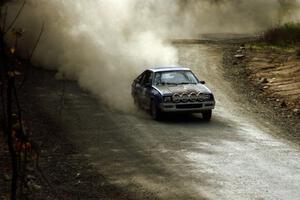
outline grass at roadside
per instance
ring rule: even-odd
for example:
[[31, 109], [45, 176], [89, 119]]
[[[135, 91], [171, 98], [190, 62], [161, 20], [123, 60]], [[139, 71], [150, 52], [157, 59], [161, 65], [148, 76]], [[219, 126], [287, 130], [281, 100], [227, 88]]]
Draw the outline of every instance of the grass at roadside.
[[247, 47], [251, 49], [255, 50], [259, 52], [272, 51], [282, 52], [294, 54], [300, 57], [300, 23], [287, 23], [280, 26], [274, 27], [267, 30], [261, 35], [260, 40], [248, 44]]
[[246, 45], [246, 47], [257, 51], [260, 52], [269, 50], [270, 51], [279, 51], [289, 53], [295, 54], [294, 53], [300, 56], [300, 47], [294, 45], [286, 46], [278, 46], [269, 44], [265, 42], [258, 42], [254, 43], [250, 43]]
[[266, 44], [271, 45], [286, 47], [289, 46], [299, 46], [300, 42], [300, 23], [287, 23], [280, 26], [271, 28], [264, 32], [263, 36], [262, 37], [263, 40]]

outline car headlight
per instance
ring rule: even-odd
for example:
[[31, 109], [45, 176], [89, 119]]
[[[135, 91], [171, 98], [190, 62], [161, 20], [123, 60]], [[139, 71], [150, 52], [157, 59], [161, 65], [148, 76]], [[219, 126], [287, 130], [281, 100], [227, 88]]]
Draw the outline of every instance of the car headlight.
[[180, 94], [176, 93], [174, 95], [173, 93], [172, 100], [173, 98], [173, 102], [177, 103], [180, 102], [181, 99]]
[[189, 101], [189, 97], [188, 94], [184, 93], [181, 95], [181, 99], [184, 103], [185, 102]]
[[164, 103], [168, 103], [172, 101], [172, 98], [170, 97], [164, 97], [163, 100]]
[[198, 101], [209, 100], [210, 99], [210, 95], [208, 94], [198, 93], [197, 98]]
[[189, 96], [190, 100], [194, 102], [195, 101], [197, 101], [197, 94], [194, 92], [190, 93]]

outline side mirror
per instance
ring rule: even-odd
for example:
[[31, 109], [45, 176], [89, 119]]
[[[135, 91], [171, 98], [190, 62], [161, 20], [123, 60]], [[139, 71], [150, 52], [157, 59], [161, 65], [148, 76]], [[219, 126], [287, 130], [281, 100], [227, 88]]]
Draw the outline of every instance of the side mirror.
[[200, 81], [201, 84], [205, 84], [207, 82], [203, 81]]

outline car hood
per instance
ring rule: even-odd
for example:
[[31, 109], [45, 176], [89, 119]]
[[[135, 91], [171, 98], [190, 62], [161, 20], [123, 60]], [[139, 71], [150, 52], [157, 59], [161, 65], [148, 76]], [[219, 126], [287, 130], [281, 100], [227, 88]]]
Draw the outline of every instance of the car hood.
[[161, 85], [153, 87], [161, 94], [164, 95], [171, 95], [175, 93], [188, 93], [193, 92], [200, 93], [198, 92], [205, 93], [211, 93], [211, 92], [205, 85], [201, 84], [185, 84], [181, 85]]

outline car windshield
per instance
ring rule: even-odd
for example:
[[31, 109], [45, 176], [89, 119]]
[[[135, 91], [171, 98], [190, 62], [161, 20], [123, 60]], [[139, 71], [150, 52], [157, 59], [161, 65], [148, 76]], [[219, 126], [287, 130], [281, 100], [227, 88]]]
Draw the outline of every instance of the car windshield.
[[157, 72], [155, 73], [154, 84], [157, 85], [172, 84], [176, 85], [181, 84], [197, 84], [198, 82], [197, 78], [194, 75], [191, 71], [183, 70], [181, 71], [171, 71]]

